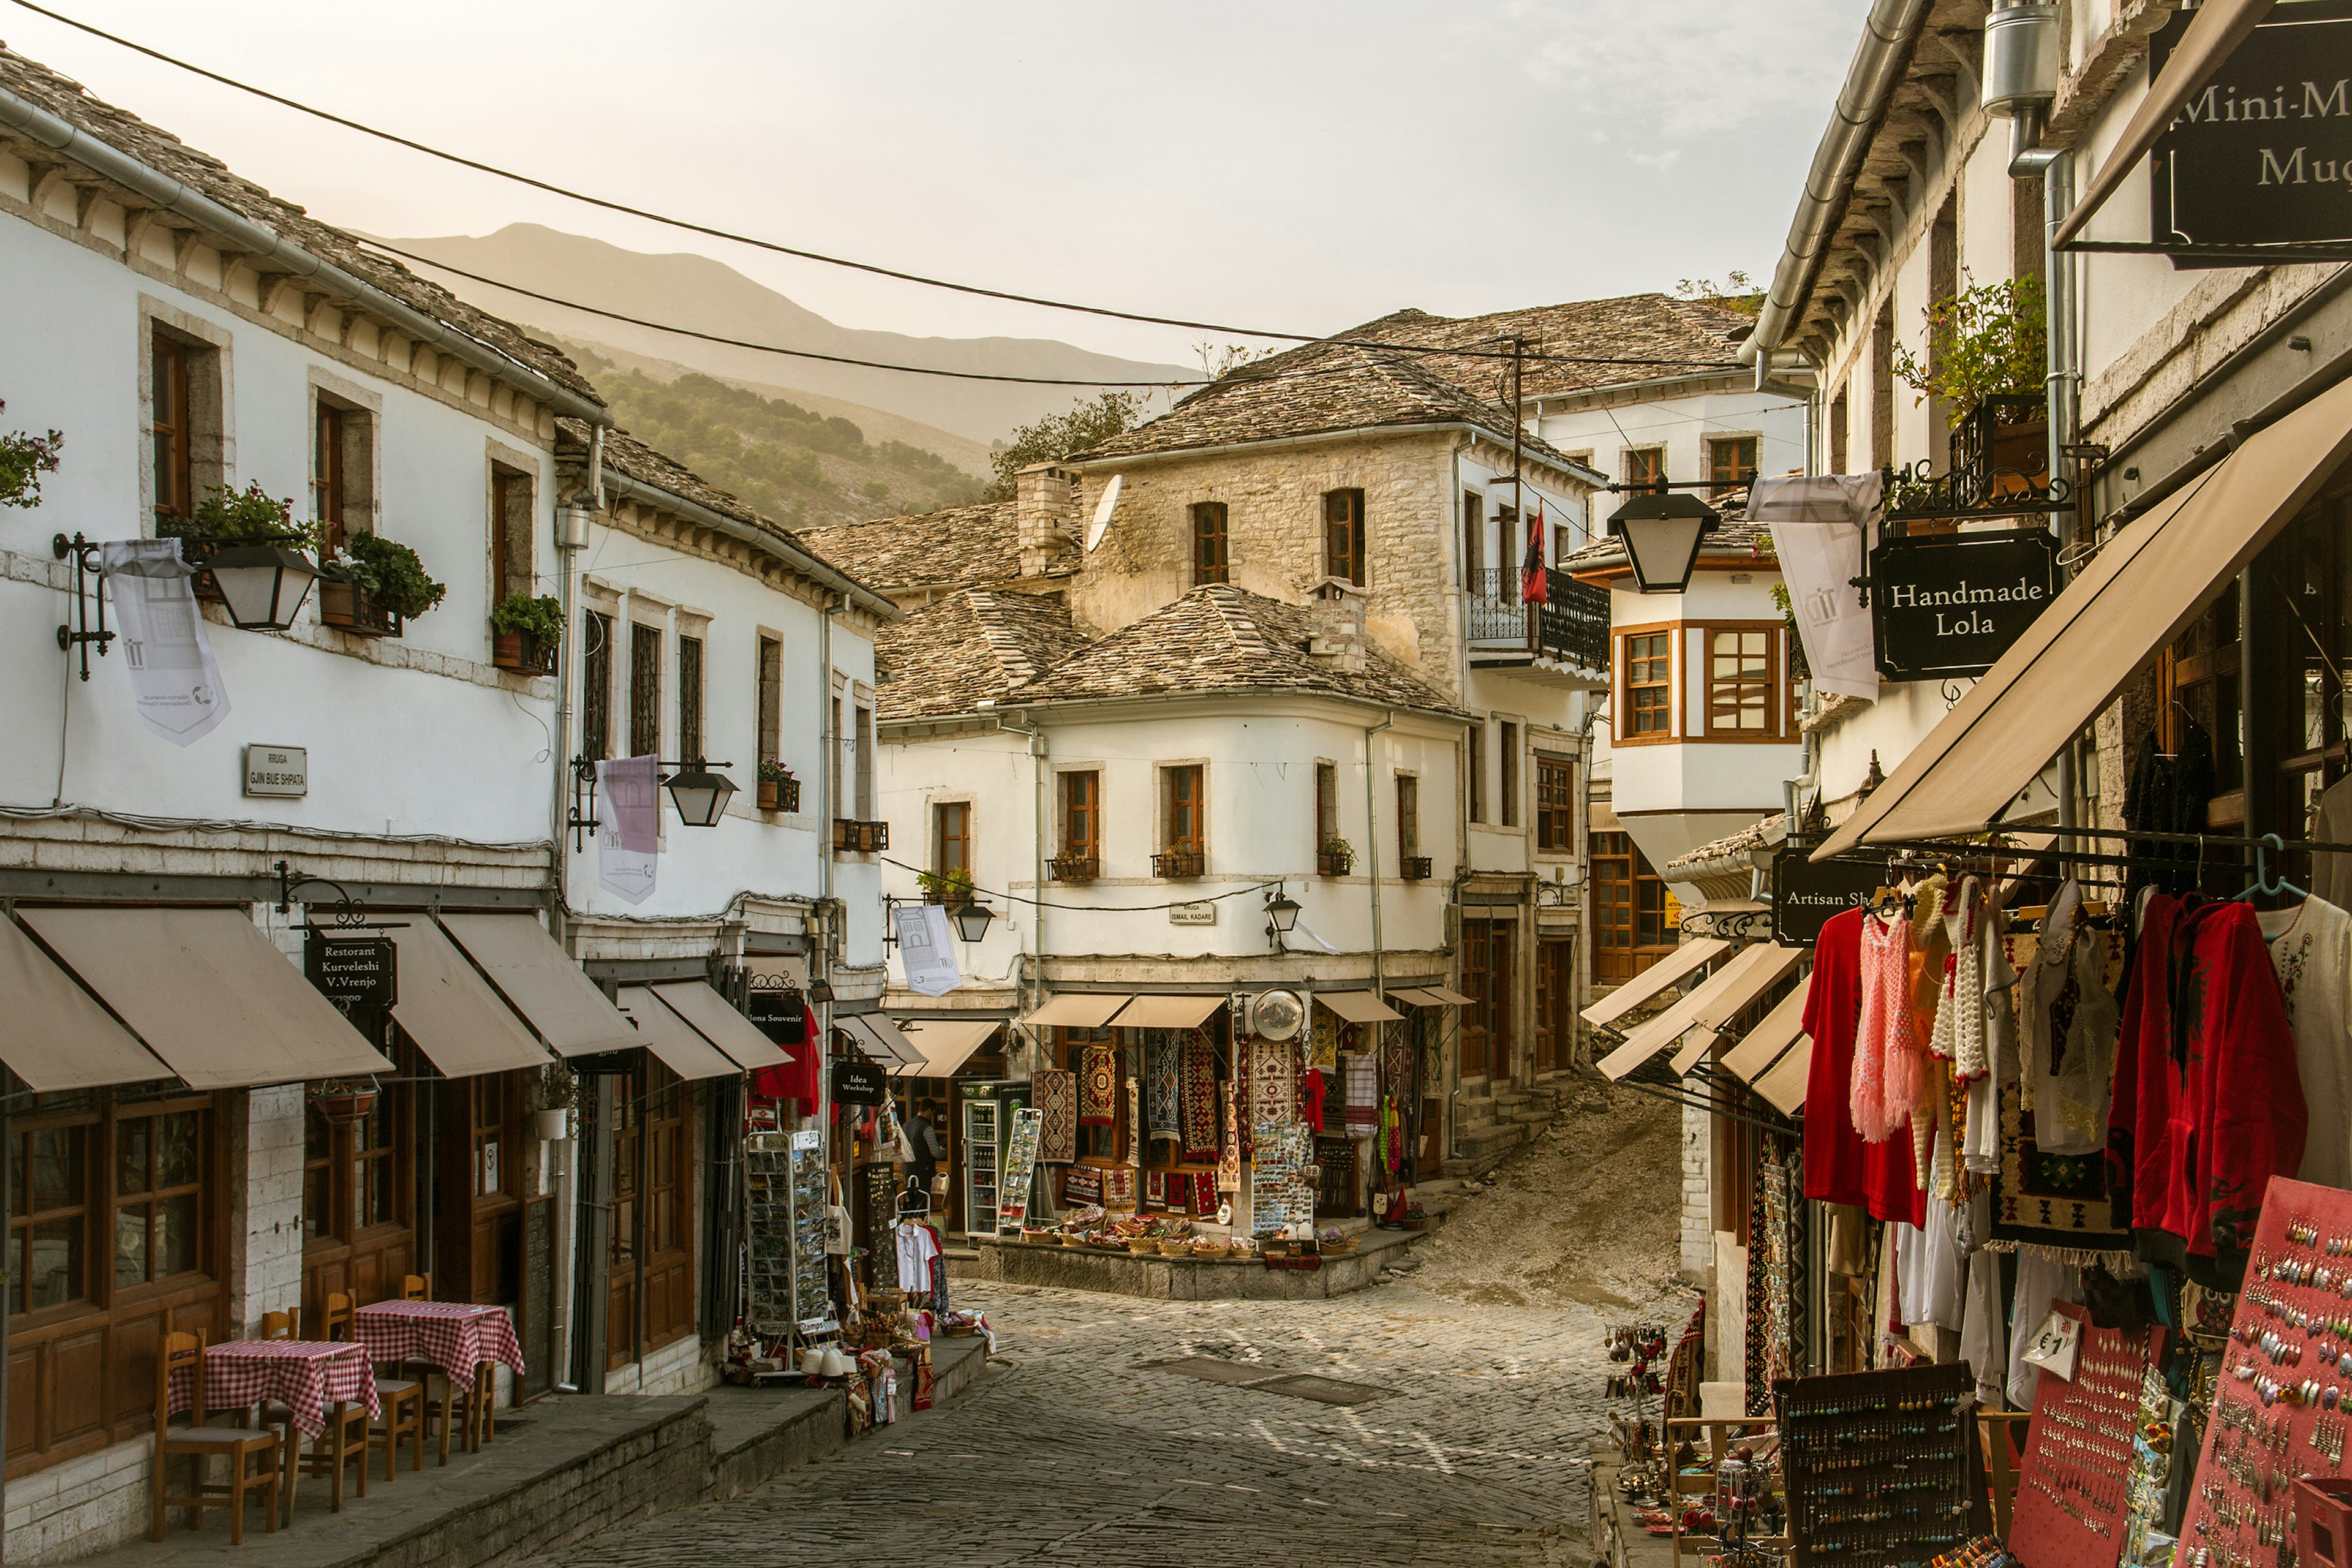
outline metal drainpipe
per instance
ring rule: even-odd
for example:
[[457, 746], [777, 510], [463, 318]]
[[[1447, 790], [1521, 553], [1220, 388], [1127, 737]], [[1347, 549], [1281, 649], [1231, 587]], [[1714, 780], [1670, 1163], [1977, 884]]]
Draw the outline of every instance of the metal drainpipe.
[[[2052, 243], [2059, 227], [2072, 212], [2075, 196], [2075, 162], [2069, 150], [2037, 146], [2044, 123], [2041, 109], [2021, 107], [2012, 117], [2011, 178], [2041, 176], [2044, 184], [2044, 276], [2049, 367], [2046, 378], [2049, 469], [2053, 482], [2068, 478], [2066, 448], [2075, 443], [2079, 363], [2076, 332], [2077, 260], [2072, 253], [2055, 250]], [[2070, 736], [2058, 759], [2058, 826], [2063, 830], [2078, 826], [2076, 736]], [[2050, 526], [2063, 551], [2079, 543], [2078, 512], [2051, 512]]]
[[[589, 539], [588, 511], [571, 506], [555, 509], [555, 537], [562, 626], [557, 676], [556, 708], [551, 762], [553, 774], [551, 936], [568, 954], [568, 855], [566, 826], [571, 783], [571, 734], [573, 717], [572, 689], [580, 639], [576, 626], [578, 560]], [[558, 1226], [551, 1271], [558, 1280], [572, 1280], [582, 1216], [577, 1207], [577, 1149], [556, 1173], [554, 1199], [558, 1214], [569, 1216], [571, 1224]], [[570, 1369], [574, 1310], [572, 1290], [551, 1290], [551, 1358], [556, 1367]], [[593, 509], [604, 506], [602, 454], [604, 426], [591, 426], [588, 500]], [[551, 1373], [554, 1383], [569, 1380]], [[575, 1105], [574, 1118], [583, 1115]]]
[[1030, 974], [1034, 1004], [1042, 1005], [1043, 921], [1045, 918], [1044, 894], [1047, 880], [1048, 839], [1046, 834], [1049, 745], [1041, 729], [1021, 727], [1031, 722], [1025, 709], [1015, 713], [1021, 723], [1008, 723], [1001, 714], [996, 720], [1001, 731], [1027, 738], [1033, 766], [1033, 843], [1034, 850], [1035, 902], [1033, 910], [1030, 938], [1034, 958]]
[[[837, 810], [831, 784], [839, 766], [837, 722], [839, 709], [833, 689], [833, 616], [848, 603], [846, 594], [834, 594], [825, 602], [820, 616], [820, 676], [821, 729], [824, 748], [818, 776], [819, 815], [817, 846], [823, 931], [810, 945], [811, 982], [825, 984], [828, 994], [833, 926], [838, 921], [845, 942], [846, 926], [833, 894], [832, 821]], [[817, 1003], [820, 1063], [829, 1057], [832, 1001]], [[830, 1072], [819, 1072], [817, 1115], [820, 1130], [830, 1125]], [[825, 1161], [829, 1174], [832, 1170], [830, 1151]]]
[[1372, 934], [1373, 984], [1376, 996], [1384, 999], [1384, 958], [1382, 934], [1382, 917], [1377, 849], [1376, 807], [1372, 736], [1393, 727], [1394, 718], [1391, 710], [1381, 723], [1364, 728], [1367, 813], [1366, 848]]

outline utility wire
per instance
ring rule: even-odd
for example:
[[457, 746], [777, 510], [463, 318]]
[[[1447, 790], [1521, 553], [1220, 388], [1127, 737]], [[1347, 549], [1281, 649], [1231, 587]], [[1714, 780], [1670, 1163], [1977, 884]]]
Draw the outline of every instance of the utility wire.
[[[971, 295], [1135, 322], [1302, 343], [1326, 342], [1414, 353], [1509, 360], [1507, 352], [1328, 338], [1324, 335], [1247, 328], [1078, 303], [953, 281], [766, 240], [584, 193], [436, 147], [327, 110], [207, 68], [27, 0], [11, 0], [27, 11], [179, 69], [304, 114], [442, 161], [597, 208], [778, 254]], [[1620, 358], [1530, 354], [1534, 358], [1563, 363], [1740, 369], [1738, 361], [1682, 358]], [[1061, 383], [1123, 386], [1146, 383]], [[988, 377], [1016, 382], [1025, 377]]]
[[[974, 894], [1002, 898], [1038, 908], [1093, 913], [1153, 912], [1244, 896], [1283, 885], [1279, 879], [1272, 879], [1200, 899], [1142, 906], [1075, 905], [1045, 901], [1012, 893], [977, 888], [971, 889]], [[881, 863], [924, 876], [935, 876], [939, 874], [877, 854]]]

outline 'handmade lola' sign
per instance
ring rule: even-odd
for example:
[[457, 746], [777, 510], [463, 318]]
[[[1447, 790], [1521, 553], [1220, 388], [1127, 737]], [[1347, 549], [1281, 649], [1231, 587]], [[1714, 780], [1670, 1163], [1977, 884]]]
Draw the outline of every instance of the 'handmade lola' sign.
[[1877, 667], [1884, 679], [1904, 681], [1982, 676], [2013, 645], [2056, 596], [2058, 579], [2054, 541], [2046, 531], [2035, 529], [1887, 539], [1872, 554], [1870, 567]]

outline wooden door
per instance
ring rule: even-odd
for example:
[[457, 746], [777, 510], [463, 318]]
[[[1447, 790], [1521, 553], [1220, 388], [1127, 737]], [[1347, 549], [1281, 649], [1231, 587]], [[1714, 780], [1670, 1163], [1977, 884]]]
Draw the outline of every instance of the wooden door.
[[1539, 1071], [1556, 1071], [1565, 1067], [1569, 1060], [1574, 992], [1574, 943], [1569, 939], [1545, 938], [1538, 942], [1536, 1068]]

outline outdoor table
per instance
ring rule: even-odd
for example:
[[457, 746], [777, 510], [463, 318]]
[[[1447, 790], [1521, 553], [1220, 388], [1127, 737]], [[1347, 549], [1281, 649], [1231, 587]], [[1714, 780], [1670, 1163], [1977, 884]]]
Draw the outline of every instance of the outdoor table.
[[[285, 1519], [292, 1518], [299, 1433], [316, 1438], [324, 1431], [329, 1405], [363, 1404], [372, 1421], [382, 1415], [373, 1369], [364, 1347], [359, 1344], [275, 1339], [229, 1342], [205, 1348], [204, 1366], [207, 1413], [269, 1404], [283, 1405], [290, 1415], [282, 1459]], [[194, 1368], [178, 1369], [170, 1382], [170, 1414], [192, 1409], [194, 1394]]]
[[[488, 1407], [495, 1382], [483, 1374], [493, 1363], [504, 1364], [520, 1379], [526, 1369], [518, 1337], [505, 1310], [494, 1305], [394, 1300], [358, 1309], [353, 1319], [354, 1334], [372, 1363], [422, 1362], [439, 1369], [452, 1384], [462, 1377], [471, 1385], [465, 1447], [478, 1452], [481, 1441], [496, 1436]], [[445, 1387], [439, 1458], [446, 1463], [451, 1389]]]

